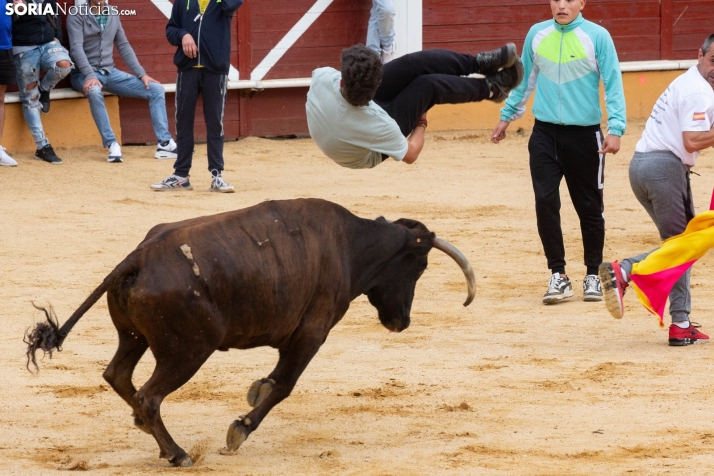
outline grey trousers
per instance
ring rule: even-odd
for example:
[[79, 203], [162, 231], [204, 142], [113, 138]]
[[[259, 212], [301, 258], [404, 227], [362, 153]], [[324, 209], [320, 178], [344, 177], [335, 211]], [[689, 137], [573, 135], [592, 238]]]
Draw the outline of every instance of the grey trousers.
[[[682, 233], [690, 220], [695, 216], [689, 179], [690, 172], [688, 166], [684, 165], [680, 159], [669, 151], [657, 151], [644, 153], [636, 152], [630, 164], [629, 175], [631, 187], [636, 197], [650, 216], [657, 227], [662, 240]], [[691, 312], [690, 269], [674, 285], [669, 295], [670, 303], [669, 311], [673, 322], [687, 321]], [[629, 276], [633, 265], [648, 256], [654, 250], [623, 260], [621, 265]]]

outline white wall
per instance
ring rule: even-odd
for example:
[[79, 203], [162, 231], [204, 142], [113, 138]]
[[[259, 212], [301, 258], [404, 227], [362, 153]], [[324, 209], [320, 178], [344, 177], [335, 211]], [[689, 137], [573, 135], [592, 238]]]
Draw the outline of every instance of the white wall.
[[395, 43], [396, 48], [395, 55], [398, 56], [417, 51], [422, 50], [422, 0], [394, 0], [394, 5], [396, 13], [395, 20], [395, 28], [396, 32]]

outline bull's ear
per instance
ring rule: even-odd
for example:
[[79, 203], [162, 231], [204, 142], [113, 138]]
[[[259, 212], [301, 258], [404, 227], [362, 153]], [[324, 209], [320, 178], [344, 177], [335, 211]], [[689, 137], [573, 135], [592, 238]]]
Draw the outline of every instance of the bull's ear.
[[374, 220], [377, 222], [388, 223], [390, 223], [390, 221], [385, 218], [386, 217], [380, 216]]
[[421, 223], [415, 220], [405, 218], [401, 218], [393, 222], [405, 227], [408, 229], [413, 230], [421, 228], [423, 230], [428, 231], [425, 226]]
[[409, 250], [419, 255], [427, 255], [433, 247], [436, 236], [432, 231], [427, 233], [416, 233], [410, 234], [408, 246]]

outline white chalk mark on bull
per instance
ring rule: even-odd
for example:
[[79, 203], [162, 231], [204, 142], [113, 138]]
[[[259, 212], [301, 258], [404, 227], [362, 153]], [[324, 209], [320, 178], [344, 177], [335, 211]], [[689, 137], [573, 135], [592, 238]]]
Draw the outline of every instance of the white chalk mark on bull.
[[258, 246], [261, 247], [263, 246], [263, 244], [270, 242], [270, 239], [268, 238], [264, 239], [266, 240], [261, 241], [257, 241]]
[[183, 253], [187, 258], [188, 259], [193, 261], [193, 257], [190, 246], [186, 244], [185, 244], [180, 247], [180, 248]]
[[183, 253], [189, 260], [193, 261], [193, 265], [192, 269], [195, 276], [198, 277], [200, 276], [200, 270], [197, 264], [194, 260], [191, 250], [190, 246], [186, 244], [185, 244], [180, 247], [180, 248]]

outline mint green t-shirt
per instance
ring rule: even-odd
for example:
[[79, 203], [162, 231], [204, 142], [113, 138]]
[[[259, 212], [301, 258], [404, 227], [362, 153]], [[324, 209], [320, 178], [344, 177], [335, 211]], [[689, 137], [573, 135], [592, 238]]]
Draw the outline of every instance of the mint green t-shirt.
[[341, 166], [354, 169], [375, 167], [382, 162], [382, 153], [397, 160], [402, 160], [407, 153], [408, 145], [397, 124], [383, 109], [372, 101], [366, 106], [354, 106], [348, 103], [341, 94], [340, 89], [341, 73], [333, 68], [326, 67], [313, 70], [311, 85], [307, 95], [306, 111], [310, 135], [323, 153]]

